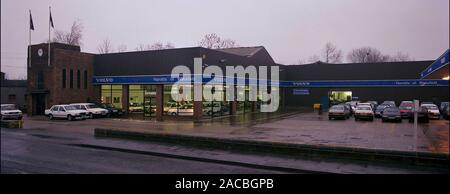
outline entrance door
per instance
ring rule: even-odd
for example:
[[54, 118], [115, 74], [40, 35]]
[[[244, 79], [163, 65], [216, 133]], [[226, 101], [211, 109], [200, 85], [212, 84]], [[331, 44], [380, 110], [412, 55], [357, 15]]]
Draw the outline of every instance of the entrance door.
[[329, 99], [330, 105], [334, 105], [346, 102], [351, 101], [352, 97], [352, 91], [330, 91], [329, 94]]
[[33, 105], [33, 109], [32, 114], [35, 115], [44, 115], [45, 111], [45, 94], [33, 94], [32, 97]]

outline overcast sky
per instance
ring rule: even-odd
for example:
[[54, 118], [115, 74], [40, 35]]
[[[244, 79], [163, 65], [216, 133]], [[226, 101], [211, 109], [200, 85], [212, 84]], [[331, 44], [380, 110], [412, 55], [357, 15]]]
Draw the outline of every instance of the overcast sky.
[[148, 44], [156, 42], [171, 42], [177, 47], [195, 47], [204, 34], [213, 32], [222, 37], [236, 40], [240, 46], [265, 46], [276, 62], [283, 64], [295, 64], [300, 60], [307, 61], [310, 56], [319, 53], [327, 41], [337, 45], [345, 54], [353, 48], [364, 46], [371, 46], [379, 49], [385, 54], [394, 54], [399, 51], [407, 53], [416, 60], [433, 60], [440, 56], [449, 46], [449, 0], [283, 0], [279, 1], [269, 0], [126, 0], [1, 0], [1, 70], [7, 73], [8, 78], [26, 78], [26, 51], [28, 43], [28, 32], [29, 20], [28, 9], [32, 11], [35, 29], [32, 33], [32, 44], [44, 42], [48, 36], [48, 6], [52, 6], [52, 15], [56, 29], [68, 31], [73, 21], [79, 19], [84, 26], [82, 52], [97, 53], [97, 47], [103, 39], [109, 38], [115, 46], [125, 44], [128, 50], [133, 50], [141, 43]]

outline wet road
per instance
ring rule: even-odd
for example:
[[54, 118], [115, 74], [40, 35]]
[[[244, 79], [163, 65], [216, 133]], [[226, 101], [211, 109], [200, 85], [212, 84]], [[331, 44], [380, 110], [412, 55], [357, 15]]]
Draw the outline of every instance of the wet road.
[[52, 140], [52, 139], [45, 136], [33, 136], [21, 133], [13, 133], [1, 131], [1, 173], [101, 173], [144, 173], [148, 174], [157, 173], [204, 173], [208, 174], [215, 173], [223, 174], [232, 173], [280, 173], [276, 171], [273, 171], [249, 168], [237, 166], [195, 161], [154, 156], [88, 148], [79, 147]]

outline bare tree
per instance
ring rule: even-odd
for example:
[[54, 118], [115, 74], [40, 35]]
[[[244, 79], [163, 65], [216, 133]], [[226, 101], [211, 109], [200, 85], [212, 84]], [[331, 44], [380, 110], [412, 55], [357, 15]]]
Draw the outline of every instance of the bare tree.
[[54, 42], [65, 43], [65, 44], [81, 46], [82, 44], [82, 40], [83, 34], [82, 36], [83, 27], [82, 23], [78, 20], [73, 22], [70, 32], [60, 31], [62, 30], [57, 30], [54, 32], [54, 36], [53, 40]]
[[123, 44], [122, 44], [118, 46], [117, 49], [118, 52], [123, 52], [127, 51], [127, 46]]
[[337, 47], [333, 44], [329, 42], [328, 42], [323, 49], [322, 57], [326, 63], [341, 63], [342, 61], [343, 55], [341, 50], [337, 49]]
[[157, 50], [159, 50], [175, 48], [174, 44], [168, 42], [165, 44], [164, 44], [160, 42], [157, 42], [152, 44], [146, 44], [148, 45], [142, 44], [138, 45], [135, 50], [138, 51]]
[[238, 47], [239, 46], [235, 40], [230, 39], [226, 39], [222, 40], [217, 34], [213, 33], [209, 34], [205, 34], [203, 38], [198, 44], [201, 47], [213, 49], [228, 48]]
[[99, 53], [101, 54], [105, 54], [109, 53], [114, 52], [113, 47], [109, 39], [105, 39], [98, 47], [98, 49], [97, 47]]
[[408, 55], [410, 54], [399, 52], [397, 52], [396, 55], [392, 56], [391, 56], [389, 61], [395, 62], [410, 61], [413, 59]]
[[383, 55], [378, 49], [371, 47], [362, 47], [360, 48], [354, 49], [349, 53], [347, 57], [350, 62], [357, 63], [361, 63], [380, 62], [385, 62], [389, 61], [390, 57], [387, 55]]
[[320, 57], [318, 55], [314, 55], [310, 57], [309, 56], [308, 62], [313, 63], [320, 61]]

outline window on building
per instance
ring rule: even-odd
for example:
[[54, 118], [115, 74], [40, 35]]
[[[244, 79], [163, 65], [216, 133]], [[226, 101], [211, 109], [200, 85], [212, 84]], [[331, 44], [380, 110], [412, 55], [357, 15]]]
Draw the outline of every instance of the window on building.
[[37, 75], [37, 88], [40, 89], [44, 89], [44, 73], [42, 70], [38, 72]]
[[88, 74], [86, 69], [84, 72], [84, 89], [87, 89], [88, 81]]
[[73, 69], [70, 69], [70, 73], [69, 78], [70, 76], [69, 80], [70, 78], [69, 83], [69, 87], [72, 88], [73, 88]]
[[81, 74], [80, 70], [77, 70], [77, 88], [79, 89], [81, 86]]
[[66, 77], [66, 69], [63, 69], [62, 72], [62, 88], [66, 88], [66, 80], [67, 82]]
[[14, 94], [9, 94], [8, 97], [8, 102], [11, 103], [15, 104], [16, 102], [16, 95]]

